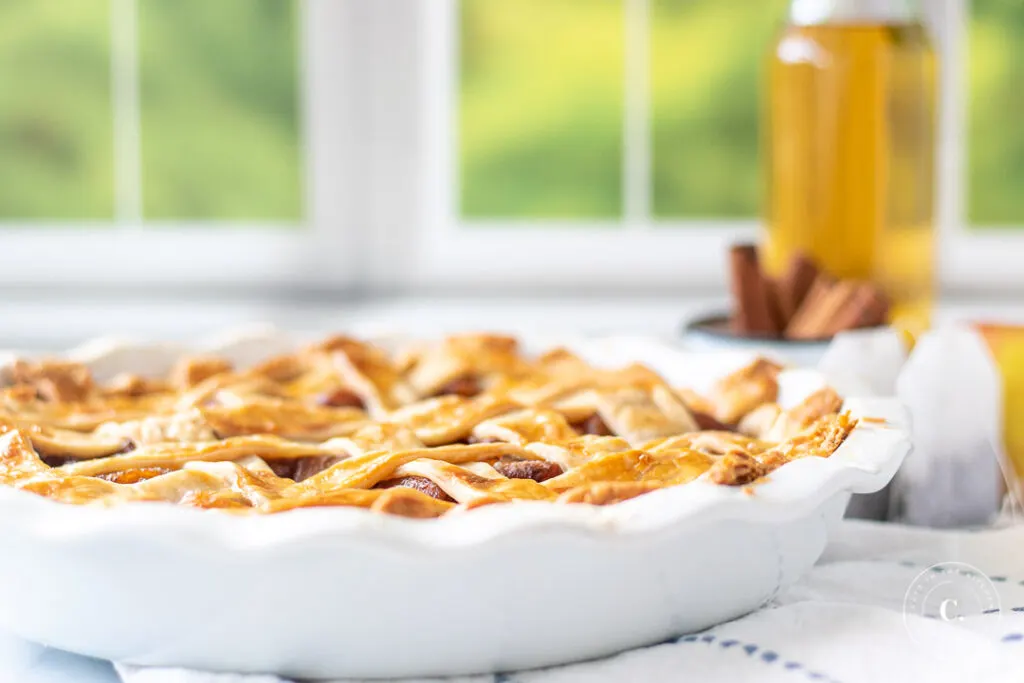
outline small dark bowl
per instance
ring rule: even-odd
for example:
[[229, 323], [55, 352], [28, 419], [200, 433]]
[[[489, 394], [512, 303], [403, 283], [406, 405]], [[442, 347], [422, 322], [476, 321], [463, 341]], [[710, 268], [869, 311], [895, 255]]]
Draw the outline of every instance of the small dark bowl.
[[776, 337], [743, 335], [738, 334], [732, 329], [729, 316], [725, 314], [714, 314], [696, 318], [684, 324], [682, 331], [683, 339], [687, 346], [695, 350], [742, 351], [761, 353], [797, 366], [811, 367], [815, 366], [830, 344], [831, 339], [809, 340], [789, 340]]
[[828, 344], [832, 337], [825, 337], [814, 339], [790, 340], [774, 336], [753, 334], [747, 335], [742, 335], [734, 331], [731, 324], [731, 316], [723, 314], [717, 314], [700, 317], [685, 324], [684, 329], [685, 333], [699, 333], [722, 338], [726, 338], [738, 341], [751, 341], [773, 343], [781, 343], [792, 346]]

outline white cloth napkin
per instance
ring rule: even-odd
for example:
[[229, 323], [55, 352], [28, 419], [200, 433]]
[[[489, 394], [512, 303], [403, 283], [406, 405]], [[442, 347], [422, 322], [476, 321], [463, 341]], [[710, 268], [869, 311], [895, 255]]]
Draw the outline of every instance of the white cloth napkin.
[[[448, 679], [468, 683], [596, 683], [627, 681], [654, 683], [684, 680], [719, 681], [874, 683], [878, 681], [981, 682], [1021, 681], [1024, 673], [1024, 526], [981, 532], [943, 532], [847, 520], [813, 572], [771, 604], [753, 615], [663, 644], [596, 661], [539, 671]], [[282, 683], [278, 677], [228, 675], [116, 665], [123, 683]]]

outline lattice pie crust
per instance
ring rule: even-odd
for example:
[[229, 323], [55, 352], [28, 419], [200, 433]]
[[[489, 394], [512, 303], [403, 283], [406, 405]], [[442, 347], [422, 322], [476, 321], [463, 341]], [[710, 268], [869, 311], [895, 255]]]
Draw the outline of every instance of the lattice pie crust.
[[342, 335], [240, 371], [220, 357], [184, 357], [170, 375], [158, 381], [125, 374], [102, 386], [85, 366], [64, 361], [16, 362], [7, 370], [6, 385], [0, 394], [0, 483], [68, 503], [106, 506], [131, 501], [159, 501], [245, 513], [273, 513], [310, 506], [351, 506], [411, 517], [431, 518], [487, 505], [521, 501], [605, 505], [703, 478], [720, 485], [745, 486], [797, 457], [830, 457], [854, 427], [835, 391], [823, 388], [789, 411], [777, 406], [779, 366], [761, 359], [719, 381], [707, 395], [670, 385], [648, 367], [637, 364], [615, 370], [595, 368], [562, 347], [529, 358], [514, 338], [494, 335], [461, 335], [391, 353], [369, 343]]

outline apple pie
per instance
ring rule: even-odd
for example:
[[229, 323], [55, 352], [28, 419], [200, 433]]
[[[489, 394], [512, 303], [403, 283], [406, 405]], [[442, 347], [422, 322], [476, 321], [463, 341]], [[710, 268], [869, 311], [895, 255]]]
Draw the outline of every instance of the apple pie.
[[530, 356], [513, 337], [480, 334], [458, 336], [392, 351], [351, 337], [338, 336], [247, 368], [236, 368], [225, 358], [201, 355], [183, 358], [165, 378], [124, 375], [100, 383], [85, 365], [60, 360], [17, 361], [4, 369], [0, 394], [0, 483], [66, 503], [104, 506], [136, 501], [162, 502], [241, 513], [275, 513], [303, 507], [344, 506], [428, 519], [486, 505], [526, 501], [606, 505], [701, 479], [725, 486], [746, 486], [796, 458], [831, 456], [855, 426], [833, 389], [822, 389], [788, 410], [777, 405], [779, 366], [763, 358], [724, 378], [705, 394], [672, 385], [641, 363], [615, 369], [594, 367], [565, 347]]

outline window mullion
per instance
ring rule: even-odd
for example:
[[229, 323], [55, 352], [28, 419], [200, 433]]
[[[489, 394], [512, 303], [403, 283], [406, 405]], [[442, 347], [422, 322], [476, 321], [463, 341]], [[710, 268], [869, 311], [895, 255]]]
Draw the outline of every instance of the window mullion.
[[111, 61], [114, 158], [115, 220], [124, 225], [137, 225], [142, 221], [141, 107], [139, 83], [138, 0], [111, 0]]
[[929, 6], [935, 45], [940, 61], [940, 83], [938, 160], [940, 197], [939, 218], [941, 225], [959, 230], [966, 225], [966, 155], [968, 95], [966, 37], [969, 10], [967, 0], [944, 0]]
[[363, 265], [366, 261], [365, 216], [358, 195], [365, 191], [365, 181], [360, 171], [367, 163], [366, 140], [359, 138], [363, 123], [356, 111], [360, 96], [360, 72], [353, 65], [360, 29], [360, 3], [329, 0], [301, 0], [301, 51], [302, 143], [305, 158], [304, 179], [306, 193], [304, 214], [309, 245], [305, 266], [310, 281], [335, 286], [352, 286], [365, 276]]
[[652, 188], [651, 119], [651, 33], [650, 0], [624, 0], [625, 51], [624, 88], [625, 96], [623, 136], [623, 181], [624, 215], [626, 226], [631, 229], [642, 229], [650, 222]]
[[947, 287], [956, 276], [947, 267], [957, 270], [952, 253], [954, 246], [965, 233], [966, 223], [966, 153], [968, 94], [965, 63], [968, 57], [965, 47], [968, 16], [967, 0], [943, 0], [925, 6], [935, 48], [940, 64], [936, 167], [937, 179], [936, 226], [943, 269], [940, 276]]

